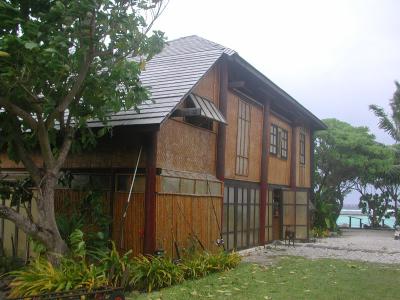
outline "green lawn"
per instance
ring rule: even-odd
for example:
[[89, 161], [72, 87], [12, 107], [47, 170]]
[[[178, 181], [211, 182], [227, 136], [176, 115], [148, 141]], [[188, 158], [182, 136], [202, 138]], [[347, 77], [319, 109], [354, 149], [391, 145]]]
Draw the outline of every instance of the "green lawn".
[[335, 260], [307, 260], [302, 258], [282, 257], [278, 263], [272, 267], [264, 267], [252, 264], [242, 263], [237, 269], [222, 273], [215, 274], [199, 280], [185, 282], [182, 284], [153, 293], [140, 295], [133, 293], [126, 299], [236, 299], [342, 299], [346, 300], [359, 299], [400, 299], [400, 265], [395, 266]]

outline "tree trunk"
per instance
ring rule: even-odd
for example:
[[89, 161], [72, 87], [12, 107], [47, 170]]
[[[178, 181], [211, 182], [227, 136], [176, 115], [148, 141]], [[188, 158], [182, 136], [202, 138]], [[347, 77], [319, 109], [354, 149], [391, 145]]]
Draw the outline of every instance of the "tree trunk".
[[398, 201], [397, 197], [398, 196], [394, 197], [394, 201], [395, 205], [394, 209], [395, 215], [395, 225], [399, 225], [398, 214]]
[[41, 195], [39, 197], [38, 209], [41, 216], [39, 225], [48, 233], [48, 238], [42, 241], [45, 245], [48, 251], [50, 256], [55, 256], [67, 254], [68, 248], [65, 242], [61, 236], [56, 222], [55, 213], [54, 201], [55, 195], [55, 190], [57, 179], [55, 175], [50, 173], [47, 173], [44, 178], [42, 186], [40, 190]]

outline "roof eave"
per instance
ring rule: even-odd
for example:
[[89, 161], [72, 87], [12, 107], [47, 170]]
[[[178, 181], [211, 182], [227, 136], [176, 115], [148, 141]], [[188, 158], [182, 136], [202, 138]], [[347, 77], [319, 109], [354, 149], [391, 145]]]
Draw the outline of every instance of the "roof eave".
[[252, 74], [258, 78], [270, 88], [275, 92], [294, 105], [298, 109], [303, 113], [312, 121], [313, 127], [316, 130], [326, 130], [327, 126], [317, 117], [286, 92], [274, 83], [244, 59], [236, 53], [231, 55], [227, 55], [230, 59], [242, 66]]

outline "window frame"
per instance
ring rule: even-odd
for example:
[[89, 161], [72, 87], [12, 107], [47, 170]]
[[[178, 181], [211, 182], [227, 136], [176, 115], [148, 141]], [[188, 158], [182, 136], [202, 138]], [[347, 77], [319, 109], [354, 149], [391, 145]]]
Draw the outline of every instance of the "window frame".
[[281, 133], [280, 138], [280, 157], [283, 159], [288, 159], [288, 131], [282, 128], [280, 128]]
[[251, 113], [251, 105], [247, 102], [243, 100], [239, 99], [238, 102], [237, 140], [236, 143], [236, 157], [235, 174], [241, 176], [248, 176], [249, 172], [250, 142]]
[[270, 154], [275, 155], [279, 154], [278, 153], [278, 126], [275, 124], [271, 124], [270, 127], [270, 145], [269, 150]]
[[301, 165], [305, 165], [306, 163], [306, 135], [304, 132], [300, 132], [299, 137], [300, 146], [299, 153], [299, 161]]

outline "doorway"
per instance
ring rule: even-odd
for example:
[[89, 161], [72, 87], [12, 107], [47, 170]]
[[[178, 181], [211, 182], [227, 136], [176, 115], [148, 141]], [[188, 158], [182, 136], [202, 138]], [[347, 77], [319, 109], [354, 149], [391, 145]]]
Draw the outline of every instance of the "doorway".
[[273, 196], [273, 205], [272, 218], [273, 218], [272, 222], [273, 232], [272, 239], [275, 240], [281, 240], [282, 238], [282, 194], [283, 194], [281, 189], [275, 189], [274, 188], [272, 198]]

